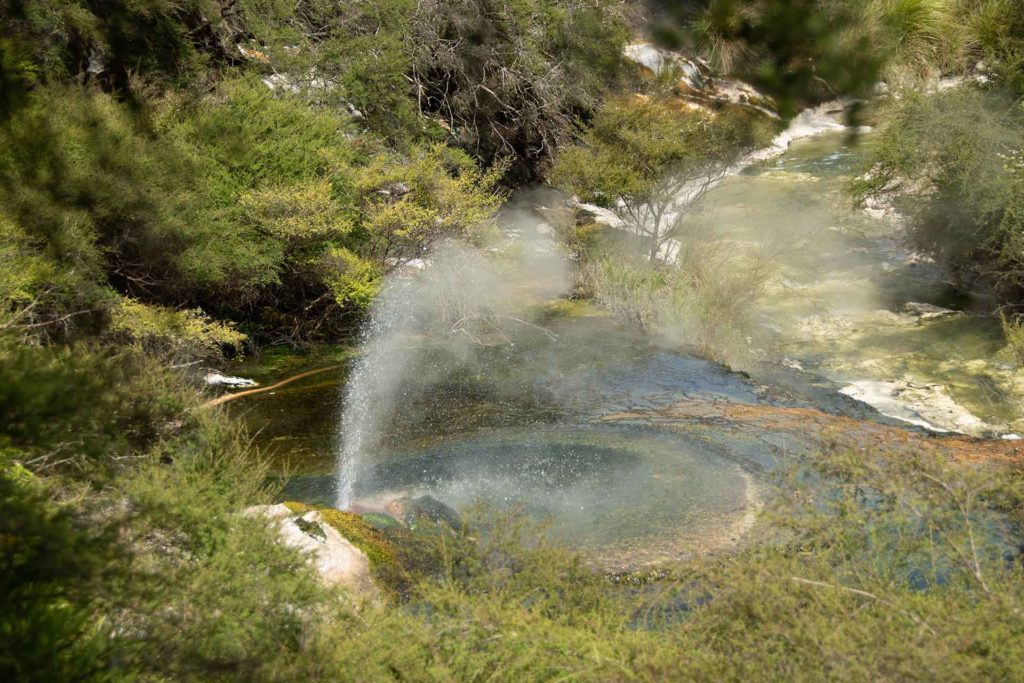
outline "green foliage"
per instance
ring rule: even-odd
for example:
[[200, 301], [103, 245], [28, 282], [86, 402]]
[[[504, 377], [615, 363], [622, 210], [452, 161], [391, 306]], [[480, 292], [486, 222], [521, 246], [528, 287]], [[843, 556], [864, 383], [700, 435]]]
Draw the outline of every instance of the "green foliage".
[[276, 3], [271, 13], [262, 2], [246, 3], [247, 13], [275, 17], [260, 23], [256, 32], [267, 46], [272, 61], [289, 74], [290, 82], [316, 100], [358, 110], [369, 127], [403, 148], [411, 140], [448, 139], [487, 165], [502, 157], [512, 157], [511, 175], [528, 180], [558, 145], [571, 137], [577, 116], [588, 115], [605, 89], [617, 79], [623, 45], [628, 35], [620, 1], [604, 0], [583, 5], [565, 0], [414, 2], [408, 0], [364, 1], [340, 4], [319, 0], [290, 10]]
[[329, 272], [326, 283], [336, 301], [343, 305], [350, 304], [362, 309], [368, 308], [379, 293], [383, 285], [381, 269], [377, 265], [345, 248], [333, 248], [327, 252], [325, 259]]
[[199, 358], [220, 358], [224, 349], [240, 350], [246, 336], [235, 329], [233, 325], [212, 320], [200, 309], [176, 310], [146, 304], [130, 299], [124, 299], [113, 309], [110, 330], [115, 335], [145, 351], [181, 361]]
[[625, 259], [617, 248], [593, 250], [577, 275], [577, 291], [617, 316], [657, 333], [663, 333], [693, 346], [698, 354], [720, 361], [739, 364], [748, 359], [749, 337], [755, 327], [755, 316], [759, 295], [774, 273], [770, 259], [738, 253], [733, 246], [704, 239], [683, 242], [676, 261], [672, 266], [657, 266], [645, 261]]
[[661, 21], [655, 23], [654, 35], [670, 46], [687, 46], [705, 56], [719, 69], [745, 77], [778, 99], [784, 116], [795, 114], [800, 104], [845, 95], [866, 96], [882, 75], [891, 82], [965, 71], [984, 59], [990, 76], [1020, 85], [1022, 17], [1023, 7], [1013, 0], [818, 0], [706, 0], [684, 3], [653, 1]]
[[754, 142], [744, 120], [736, 116], [718, 115], [699, 109], [689, 109], [685, 104], [669, 99], [658, 99], [637, 96], [612, 99], [598, 112], [587, 131], [581, 144], [564, 150], [551, 174], [551, 182], [605, 206], [613, 206], [616, 199], [623, 197], [635, 202], [651, 199], [666, 175], [683, 174], [689, 176], [702, 173], [708, 166], [731, 162]]
[[102, 474], [121, 459], [128, 459], [158, 442], [184, 407], [184, 398], [162, 389], [161, 374], [155, 363], [130, 352], [119, 353], [86, 347], [30, 347], [17, 345], [0, 353], [0, 407], [5, 417], [3, 430], [0, 434], [0, 451], [17, 451], [32, 471], [77, 471], [85, 475]]
[[[225, 81], [213, 94], [195, 102], [171, 96], [137, 113], [107, 95], [84, 89], [53, 87], [41, 90], [0, 131], [8, 152], [0, 162], [0, 248], [6, 257], [0, 293], [5, 323], [51, 335], [100, 329], [108, 318], [136, 341], [115, 292], [151, 306], [195, 309], [242, 317], [274, 307], [282, 316], [264, 314], [266, 326], [318, 329], [342, 310], [366, 307], [374, 297], [380, 275], [425, 251], [439, 238], [481, 239], [500, 200], [496, 185], [504, 166], [483, 173], [465, 153], [438, 145], [414, 145], [402, 154], [355, 135], [348, 115], [313, 107], [298, 95], [272, 91], [256, 80]], [[186, 348], [165, 338], [158, 346], [179, 356]], [[205, 336], [193, 349], [204, 354], [215, 342]], [[156, 341], [152, 330], [140, 336]]]
[[865, 6], [861, 31], [873, 33], [876, 41], [890, 46], [896, 67], [909, 66], [918, 71], [961, 72], [979, 60], [984, 60], [990, 78], [995, 77], [1007, 84], [1020, 83], [1019, 74], [1013, 72], [1021, 63], [1021, 40], [1024, 36], [1024, 8], [1011, 0], [875, 0]]
[[79, 349], [74, 353], [37, 348], [4, 355], [0, 383], [6, 393], [0, 405], [6, 418], [0, 430], [0, 538], [3, 560], [0, 668], [11, 680], [276, 679], [307, 678], [318, 662], [297, 657], [338, 603], [317, 584], [302, 557], [276, 543], [276, 533], [262, 522], [240, 515], [246, 505], [267, 502], [266, 467], [235, 428], [220, 413], [199, 411], [195, 395], [174, 376], [126, 353], [113, 358]]
[[417, 149], [406, 159], [381, 155], [358, 173], [355, 185], [361, 204], [363, 220], [362, 227], [370, 242], [369, 254], [375, 257], [383, 267], [389, 259], [401, 259], [420, 255], [433, 243], [443, 237], [461, 239], [471, 243], [477, 242], [487, 234], [486, 230], [503, 197], [496, 188], [502, 172], [500, 165], [483, 174], [467, 154], [439, 145], [423, 149]]
[[874, 0], [865, 7], [865, 22], [892, 42], [897, 58], [922, 65], [933, 64], [941, 69], [953, 66], [951, 62], [959, 51], [959, 32], [954, 31], [958, 3], [953, 0]]
[[259, 82], [241, 81], [224, 84], [219, 97], [209, 98], [191, 112], [171, 114], [162, 124], [170, 137], [191, 149], [197, 166], [205, 171], [211, 203], [218, 213], [249, 231], [246, 243], [259, 254], [247, 260], [253, 279], [235, 284], [251, 297], [261, 296], [261, 286], [280, 304], [300, 294], [315, 299], [329, 289], [339, 305], [365, 307], [376, 293], [378, 276], [406, 260], [418, 256], [440, 237], [476, 239], [501, 200], [495, 188], [502, 167], [484, 174], [466, 154], [439, 145], [413, 146], [404, 153], [388, 151], [371, 141], [354, 136], [349, 118], [330, 109], [311, 108], [300, 96], [272, 92]]
[[4, 47], [0, 52], [0, 72], [6, 85], [0, 97], [0, 119], [14, 109], [26, 91], [37, 85], [86, 77], [102, 85], [106, 90], [139, 93], [144, 81], [183, 85], [208, 79], [215, 67], [228, 65], [233, 59], [231, 44], [239, 30], [232, 17], [232, 4], [216, 0], [111, 0], [100, 2], [93, 0], [35, 0], [31, 2], [5, 0], [0, 6], [0, 15], [5, 27]]
[[749, 150], [765, 141], [771, 125], [728, 110], [716, 114], [676, 100], [636, 96], [610, 99], [597, 114], [580, 144], [561, 151], [549, 179], [554, 185], [615, 212], [627, 228], [643, 239], [645, 252], [653, 260], [669, 239], [681, 230], [688, 213], [698, 206], [706, 191], [716, 182]]
[[661, 21], [655, 23], [653, 32], [658, 41], [673, 47], [686, 46], [710, 59], [718, 67], [754, 82], [777, 100], [784, 119], [795, 115], [804, 103], [844, 95], [860, 96], [870, 92], [888, 55], [884, 46], [872, 41], [873, 36], [861, 30], [863, 3], [859, 0], [753, 0], [706, 0], [683, 3], [654, 0], [651, 4], [658, 8]]
[[104, 582], [112, 579], [110, 569], [118, 549], [107, 529], [87, 526], [68, 511], [53, 504], [40, 486], [12, 476], [10, 470], [0, 473], [0, 593], [4, 607], [0, 614], [0, 672], [7, 680], [30, 681], [80, 680], [87, 681], [113, 680], [116, 676], [97, 665], [108, 655], [109, 643], [94, 618], [93, 611], [98, 606], [95, 594]]
[[1007, 318], [1005, 314], [1001, 314], [1000, 318], [1002, 330], [1007, 344], [1007, 349], [1010, 353], [1018, 367], [1024, 367], [1024, 323], [1018, 319]]
[[988, 0], [973, 8], [970, 3], [966, 3], [969, 10], [966, 14], [965, 21], [968, 31], [968, 45], [973, 54], [984, 60], [988, 77], [994, 79], [996, 87], [1002, 87], [1017, 97], [1024, 95], [1024, 7], [1012, 0]]
[[195, 182], [197, 170], [171, 143], [154, 137], [145, 124], [112, 97], [80, 88], [54, 88], [37, 92], [31, 106], [21, 110], [0, 132], [6, 153], [0, 161], [0, 186], [6, 218], [22, 236], [22, 245], [32, 247], [70, 280], [67, 287], [88, 298], [78, 305], [100, 307], [108, 284], [130, 293], [148, 297], [177, 296], [234, 278], [244, 278], [264, 260], [246, 239], [245, 228], [228, 222], [211, 210]]
[[906, 95], [883, 134], [874, 156], [875, 167], [862, 192], [884, 194], [896, 187], [910, 190], [897, 204], [911, 219], [912, 237], [919, 248], [940, 257], [958, 273], [964, 283], [989, 286], [1012, 300], [1020, 285], [1019, 269], [1024, 260], [1024, 222], [1024, 177], [1015, 164], [1015, 152], [1024, 146], [1024, 119], [1019, 108], [998, 94], [967, 87], [932, 95]]
[[[503, 3], [475, 0], [421, 3], [414, 17], [413, 56], [416, 83], [423, 89], [423, 111], [444, 118], [462, 146], [486, 162], [508, 153], [527, 164], [545, 159], [569, 139], [576, 116], [590, 112], [605, 83], [614, 78], [627, 34], [617, 2], [604, 0], [584, 6], [557, 0], [525, 0]], [[527, 173], [521, 164], [517, 172]]]

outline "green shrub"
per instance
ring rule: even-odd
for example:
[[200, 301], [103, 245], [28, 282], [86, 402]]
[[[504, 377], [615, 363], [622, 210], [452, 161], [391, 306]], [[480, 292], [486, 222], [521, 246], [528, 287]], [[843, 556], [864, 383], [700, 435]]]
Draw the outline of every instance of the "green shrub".
[[113, 309], [109, 332], [119, 337], [124, 343], [134, 345], [149, 353], [168, 358], [175, 362], [184, 362], [196, 359], [219, 359], [225, 350], [240, 350], [246, 336], [236, 330], [232, 324], [212, 320], [200, 309], [176, 310], [144, 304], [136, 300], [124, 299]]
[[661, 266], [625, 258], [614, 250], [605, 253], [595, 252], [579, 270], [577, 287], [581, 293], [616, 316], [674, 340], [690, 345], [701, 355], [723, 362], [738, 363], [748, 360], [749, 338], [755, 331], [757, 300], [773, 273], [772, 262], [765, 258], [737, 253], [733, 246], [702, 240], [690, 240], [682, 244], [676, 263], [670, 266]]
[[[447, 139], [487, 165], [504, 156], [514, 159], [508, 175], [521, 180], [535, 177], [540, 164], [572, 136], [577, 116], [588, 116], [603, 93], [618, 77], [622, 47], [629, 34], [619, 1], [603, 0], [583, 5], [563, 0], [521, 0], [498, 3], [487, 0], [462, 0], [458, 2], [364, 1], [341, 4], [320, 0], [291, 11], [279, 7], [273, 21], [264, 21], [257, 32], [290, 80], [317, 101], [358, 110], [369, 127], [403, 149], [412, 141]], [[247, 11], [265, 14], [262, 3]]]
[[0, 162], [0, 190], [7, 221], [14, 224], [29, 243], [65, 273], [73, 272], [83, 291], [101, 289], [106, 283], [126, 292], [149, 298], [176, 297], [230, 281], [258, 280], [268, 265], [258, 242], [246, 235], [245, 226], [226, 221], [204, 195], [205, 188], [197, 184], [198, 168], [172, 144], [155, 136], [128, 108], [107, 95], [76, 88], [52, 88], [36, 92], [32, 106], [21, 111], [0, 132], [7, 153]]
[[146, 81], [184, 86], [207, 81], [212, 74], [232, 61], [232, 45], [239, 31], [230, 7], [217, 0], [185, 0], [174, 2], [159, 0], [111, 0], [101, 3], [84, 0], [36, 0], [31, 2], [6, 1], [0, 5], [0, 17], [5, 27], [5, 47], [0, 71], [6, 72], [20, 61], [24, 65], [14, 93], [5, 89], [1, 99], [15, 98], [35, 85], [65, 81], [82, 76], [101, 84], [107, 91], [138, 92]]
[[0, 407], [5, 417], [0, 439], [0, 449], [16, 449], [32, 472], [73, 471], [85, 476], [102, 475], [122, 461], [126, 463], [155, 444], [172, 429], [187, 401], [185, 392], [167, 390], [168, 374], [156, 361], [147, 359], [136, 353], [91, 347], [83, 344], [75, 347], [14, 345], [0, 352]]
[[777, 100], [783, 119], [795, 116], [806, 104], [845, 96], [864, 96], [870, 92], [890, 54], [888, 46], [870, 31], [865, 30], [864, 7], [869, 4], [861, 0], [711, 0], [689, 3], [653, 0], [659, 11], [652, 32], [659, 42], [672, 47], [684, 47], [706, 58], [717, 68], [749, 80]]
[[[119, 548], [112, 533], [115, 529], [97, 524], [88, 525], [70, 510], [54, 504], [45, 488], [10, 476], [6, 466], [0, 474], [0, 594], [4, 607], [0, 612], [0, 674], [8, 680], [31, 681], [99, 681], [118, 680], [119, 676], [105, 667], [112, 650], [108, 632], [96, 618], [96, 611], [103, 608], [102, 596], [107, 590], [105, 583], [117, 585], [116, 565]], [[7, 464], [0, 455], [0, 466]]]
[[613, 211], [621, 220], [625, 228], [638, 236], [642, 251], [653, 261], [671, 240], [681, 232], [710, 187], [718, 181], [751, 149], [766, 142], [771, 125], [731, 111], [717, 113], [689, 108], [685, 102], [636, 96], [611, 99], [598, 112], [580, 144], [561, 151], [549, 179], [556, 186]]
[[1024, 324], [1020, 319], [1008, 318], [1005, 314], [1001, 314], [1000, 318], [1002, 331], [1007, 345], [1007, 349], [1014, 360], [1018, 367], [1024, 366]]
[[0, 671], [13, 680], [204, 680], [221, 679], [272, 680], [308, 678], [320, 663], [298, 656], [326, 621], [343, 616], [336, 611], [341, 602], [319, 586], [304, 558], [276, 542], [276, 532], [266, 522], [240, 515], [245, 506], [269, 502], [266, 465], [224, 414], [199, 409], [197, 395], [173, 375], [129, 353], [114, 355], [82, 349], [28, 348], [0, 355], [0, 408], [6, 416], [0, 430], [0, 541], [4, 574], [0, 582], [5, 607], [0, 618]]
[[875, 150], [870, 180], [860, 187], [862, 193], [886, 194], [895, 187], [907, 190], [896, 204], [909, 217], [911, 235], [918, 248], [943, 260], [957, 273], [963, 284], [990, 287], [1012, 302], [1018, 297], [1024, 238], [1024, 178], [1014, 162], [1016, 151], [1024, 147], [1024, 111], [1000, 94], [965, 87], [932, 95], [907, 95], [898, 107]]

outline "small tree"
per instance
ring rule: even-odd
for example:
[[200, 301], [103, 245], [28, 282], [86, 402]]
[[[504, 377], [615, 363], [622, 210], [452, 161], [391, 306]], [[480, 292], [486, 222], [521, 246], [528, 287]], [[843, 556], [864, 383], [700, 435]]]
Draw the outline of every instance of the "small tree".
[[610, 101], [599, 111], [581, 143], [564, 151], [557, 160], [550, 177], [553, 184], [614, 212], [628, 230], [640, 237], [651, 260], [682, 230], [687, 216], [698, 208], [707, 191], [725, 175], [754, 145], [754, 128], [748, 118], [690, 108], [685, 102], [634, 96]]

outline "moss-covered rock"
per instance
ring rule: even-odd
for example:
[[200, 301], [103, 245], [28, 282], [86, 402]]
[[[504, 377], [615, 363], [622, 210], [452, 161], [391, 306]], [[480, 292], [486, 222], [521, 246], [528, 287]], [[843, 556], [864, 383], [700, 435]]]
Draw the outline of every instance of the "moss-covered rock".
[[302, 515], [311, 511], [318, 512], [322, 520], [366, 555], [370, 563], [371, 573], [380, 588], [391, 598], [400, 599], [405, 598], [415, 583], [435, 570], [437, 565], [436, 541], [423, 534], [418, 534], [404, 527], [391, 517], [378, 513], [370, 513], [363, 516], [353, 513], [330, 508], [318, 508], [299, 502], [286, 502], [285, 506], [294, 513]]
[[371, 526], [379, 531], [394, 530], [401, 528], [400, 522], [387, 514], [375, 512], [361, 514], [361, 518]]

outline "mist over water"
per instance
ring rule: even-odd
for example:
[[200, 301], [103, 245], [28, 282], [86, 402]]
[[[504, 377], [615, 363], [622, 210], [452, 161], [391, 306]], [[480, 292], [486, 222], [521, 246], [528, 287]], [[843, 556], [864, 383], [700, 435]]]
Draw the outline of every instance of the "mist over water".
[[[978, 365], [999, 349], [999, 332], [966, 317], [924, 322], [901, 310], [908, 301], [944, 304], [945, 281], [936, 265], [918, 262], [892, 235], [893, 227], [850, 208], [841, 190], [856, 165], [857, 150], [848, 146], [840, 126], [833, 122], [834, 130], [816, 139], [797, 142], [776, 162], [766, 161], [724, 181], [710, 191], [704, 209], [678, 237], [676, 269], [698, 266], [703, 274], [727, 285], [767, 259], [767, 280], [747, 296], [706, 303], [713, 312], [733, 307], [751, 319], [742, 339], [751, 351], [734, 363], [756, 373], [758, 363], [781, 364], [824, 377], [837, 390], [856, 382], [941, 383], [984, 418], [993, 399], [972, 389]], [[601, 339], [550, 339], [536, 304], [563, 296], [569, 288], [569, 263], [533, 208], [545, 198], [534, 195], [505, 208], [506, 241], [487, 250], [450, 242], [439, 245], [426, 259], [427, 265], [416, 273], [390, 278], [369, 317], [362, 339], [363, 351], [346, 385], [336, 448], [336, 504], [348, 508], [361, 493], [372, 492], [372, 469], [404, 435], [425, 404], [459, 404], [463, 399], [447, 390], [467, 377], [487, 378], [486, 386], [506, 385], [526, 377], [545, 377], [543, 396], [566, 411], [592, 397], [578, 375], [563, 371], [581, 357], [593, 357], [609, 367], [628, 362], [628, 350], [601, 350]], [[669, 323], [652, 330], [667, 345], [691, 343], [704, 322], [698, 315], [677, 320], [660, 310]], [[1017, 413], [997, 402], [995, 419], [1016, 419]], [[961, 362], [951, 363], [966, 349], [975, 350]], [[936, 345], [933, 336], [950, 337], [948, 344]]]
[[[337, 460], [336, 489], [337, 507], [344, 509], [353, 505], [356, 483], [373, 464], [389, 428], [397, 416], [440, 383], [460, 373], [478, 369], [484, 361], [479, 351], [492, 344], [514, 346], [522, 335], [547, 335], [553, 343], [555, 336], [529, 321], [528, 308], [543, 298], [561, 295], [568, 286], [568, 267], [548, 236], [536, 232], [536, 227], [524, 221], [513, 242], [486, 251], [451, 241], [437, 245], [416, 274], [391, 277], [371, 311], [362, 335], [361, 354], [344, 389]], [[523, 216], [510, 212], [519, 221]]]

